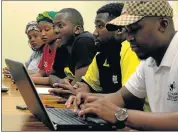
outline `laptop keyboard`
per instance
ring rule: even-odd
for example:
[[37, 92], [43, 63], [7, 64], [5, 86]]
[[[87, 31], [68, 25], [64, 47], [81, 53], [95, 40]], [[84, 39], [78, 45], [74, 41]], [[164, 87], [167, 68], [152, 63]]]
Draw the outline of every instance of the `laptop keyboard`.
[[71, 112], [73, 111], [69, 109], [55, 108], [46, 108], [46, 109], [48, 113], [51, 118], [51, 120], [58, 124], [86, 124], [86, 122], [81, 118], [73, 112]]

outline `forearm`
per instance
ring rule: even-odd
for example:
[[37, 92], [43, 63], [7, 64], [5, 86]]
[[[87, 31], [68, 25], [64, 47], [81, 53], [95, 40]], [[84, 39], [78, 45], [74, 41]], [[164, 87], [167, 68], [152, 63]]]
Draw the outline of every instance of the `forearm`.
[[28, 72], [30, 76], [35, 76], [36, 74], [40, 74], [36, 71], [37, 72], [29, 71]]
[[116, 105], [120, 107], [125, 107], [125, 104], [120, 91], [116, 91], [118, 92], [107, 94], [105, 95], [105, 99], [106, 97], [108, 101], [109, 100]]
[[50, 75], [49, 78], [49, 83], [52, 87], [53, 85], [53, 84], [57, 82], [60, 78], [55, 75]]
[[45, 85], [49, 84], [49, 77], [32, 77], [33, 82], [36, 84], [40, 84]]
[[31, 77], [41, 77], [45, 76], [45, 72], [41, 70], [39, 72], [31, 73], [29, 73]]
[[129, 114], [127, 121], [125, 122], [126, 126], [140, 130], [178, 130], [178, 112], [170, 113], [151, 113], [139, 111], [133, 110], [128, 110], [128, 116]]
[[81, 77], [85, 75], [88, 69], [88, 66], [80, 68], [76, 70], [75, 71], [75, 81], [78, 82], [76, 81], [81, 81]]

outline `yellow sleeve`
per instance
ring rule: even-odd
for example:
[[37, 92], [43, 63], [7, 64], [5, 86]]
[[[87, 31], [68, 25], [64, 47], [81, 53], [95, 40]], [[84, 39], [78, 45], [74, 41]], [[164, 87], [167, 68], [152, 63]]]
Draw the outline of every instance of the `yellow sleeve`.
[[130, 43], [128, 41], [124, 41], [122, 44], [121, 53], [120, 51], [121, 58], [120, 63], [121, 67], [122, 81], [122, 86], [126, 83], [129, 78], [135, 71], [137, 66], [139, 65], [140, 61], [135, 52], [133, 51], [132, 50], [130, 46]]
[[90, 64], [88, 69], [85, 75], [85, 76], [82, 77], [82, 79], [90, 85], [94, 90], [98, 92], [102, 91], [102, 88], [100, 87], [99, 74], [98, 68], [96, 60], [96, 55], [93, 59], [92, 63]]

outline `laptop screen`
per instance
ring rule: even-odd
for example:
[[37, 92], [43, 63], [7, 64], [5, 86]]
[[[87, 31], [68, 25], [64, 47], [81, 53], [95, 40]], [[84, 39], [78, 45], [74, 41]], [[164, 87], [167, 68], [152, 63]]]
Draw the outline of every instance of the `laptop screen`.
[[50, 129], [55, 130], [57, 129], [53, 123], [51, 121], [43, 105], [35, 88], [35, 86], [32, 80], [31, 80], [29, 75], [24, 65], [20, 62], [14, 61], [9, 59], [5, 59], [6, 64], [9, 69], [10, 72], [23, 98], [31, 113], [45, 124], [50, 128]]

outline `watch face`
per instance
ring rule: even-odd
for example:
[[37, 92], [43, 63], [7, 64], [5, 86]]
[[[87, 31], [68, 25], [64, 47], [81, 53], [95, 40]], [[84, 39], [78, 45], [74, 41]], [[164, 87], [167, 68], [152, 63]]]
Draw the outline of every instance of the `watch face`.
[[115, 115], [117, 119], [117, 120], [121, 121], [125, 121], [126, 120], [128, 116], [127, 109], [121, 108], [115, 113]]

